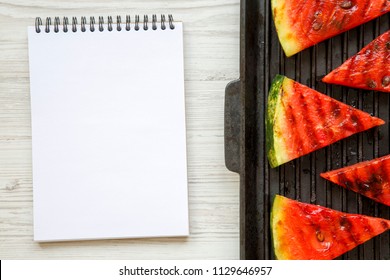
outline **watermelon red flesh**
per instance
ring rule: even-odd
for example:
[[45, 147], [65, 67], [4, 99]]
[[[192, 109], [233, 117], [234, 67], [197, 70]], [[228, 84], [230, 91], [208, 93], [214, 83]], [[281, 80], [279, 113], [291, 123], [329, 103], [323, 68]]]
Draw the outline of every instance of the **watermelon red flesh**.
[[363, 89], [390, 92], [390, 29], [370, 43], [355, 55], [350, 58], [337, 68], [323, 78], [324, 82], [336, 84]]
[[349, 214], [333, 210], [325, 207], [303, 203], [277, 195], [274, 200], [271, 215], [271, 226], [274, 248], [277, 259], [299, 259], [303, 260], [320, 259], [333, 259], [374, 237], [382, 233], [390, 228], [390, 221], [383, 219], [365, 216], [357, 214]]
[[343, 32], [355, 27], [384, 14], [390, 10], [390, 1], [386, 0], [289, 0], [271, 0], [272, 10], [276, 28], [280, 42], [287, 56], [293, 55], [304, 49]]
[[390, 155], [389, 155], [372, 160], [359, 163], [354, 165], [320, 174], [322, 177], [345, 188], [356, 192], [366, 196], [376, 201], [384, 204], [390, 206]]
[[266, 121], [266, 146], [268, 158], [272, 168], [326, 146], [351, 135], [384, 123], [383, 120], [373, 117], [366, 113], [345, 104], [281, 75], [277, 75], [272, 83], [268, 99]]

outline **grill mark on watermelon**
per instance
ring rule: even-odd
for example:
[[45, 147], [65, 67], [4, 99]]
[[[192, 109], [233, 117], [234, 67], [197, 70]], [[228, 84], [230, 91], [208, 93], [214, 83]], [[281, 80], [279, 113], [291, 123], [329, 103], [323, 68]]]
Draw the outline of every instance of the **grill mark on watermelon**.
[[[296, 126], [296, 117], [294, 113], [295, 110], [293, 108], [289, 102], [287, 101], [282, 97], [282, 101], [284, 108], [286, 119], [286, 131], [294, 131], [297, 129]], [[298, 133], [289, 133], [287, 139], [284, 140], [287, 141], [291, 142], [292, 150], [298, 151], [298, 148], [303, 146], [302, 139], [300, 138]], [[283, 93], [283, 88], [282, 91]]]
[[318, 117], [315, 122], [319, 125], [321, 134], [319, 139], [322, 148], [325, 145], [324, 142], [329, 141], [333, 141], [335, 137], [334, 124], [335, 120], [339, 119], [340, 115], [341, 115], [342, 111], [340, 104], [336, 100], [332, 99], [327, 96], [323, 99], [320, 98], [320, 95], [313, 95], [314, 101], [318, 109]]
[[[341, 114], [341, 110], [340, 105], [339, 103], [333, 100], [331, 102], [331, 107], [332, 117], [333, 115], [334, 119], [338, 119], [339, 118]], [[326, 117], [324, 116], [323, 116], [321, 117]]]
[[351, 224], [345, 215], [340, 217], [340, 221], [339, 221], [341, 229], [346, 229], [344, 230], [350, 231], [351, 227]]
[[[363, 230], [364, 228], [363, 234], [365, 234], [369, 233], [369, 235], [371, 235], [375, 232], [371, 225], [369, 223], [367, 219], [363, 219], [361, 218], [359, 219], [361, 224], [362, 224]], [[358, 242], [361, 243], [362, 238], [359, 234], [359, 237]]]
[[[332, 227], [331, 232], [332, 232], [332, 236], [335, 236], [336, 240], [334, 240], [338, 243], [339, 247], [344, 248], [344, 252], [346, 251], [345, 249], [351, 246], [351, 243], [353, 243], [357, 246], [360, 242], [361, 238], [360, 234], [355, 231], [355, 229], [354, 225], [352, 221], [350, 221], [350, 218], [345, 215], [341, 215], [339, 221], [339, 227], [340, 228]], [[345, 238], [337, 238], [339, 229], [340, 230], [341, 230], [346, 233], [346, 234]]]
[[360, 120], [359, 115], [358, 117], [358, 113], [355, 109], [351, 108], [352, 111], [353, 109], [351, 116], [351, 118], [354, 123], [354, 125], [357, 130], [357, 131], [361, 131], [364, 130], [364, 125]]
[[323, 107], [323, 103], [321, 99], [320, 99], [318, 95], [313, 95], [313, 99], [314, 103], [316, 106], [316, 112], [321, 119], [322, 120], [324, 121], [325, 119], [326, 113], [324, 111]]
[[[360, 216], [358, 217], [354, 217], [353, 219], [359, 219], [359, 223], [355, 223], [349, 219], [352, 219], [352, 218], [345, 216], [341, 216], [339, 221], [340, 225], [340, 229], [341, 229], [348, 233], [349, 238], [351, 242], [355, 243], [355, 245], [361, 244], [364, 239], [368, 236], [374, 235], [375, 231], [373, 227], [370, 225], [369, 220], [366, 219]], [[355, 224], [359, 226], [355, 228]], [[383, 226], [382, 221], [381, 222], [381, 226]], [[387, 229], [387, 226], [383, 228]]]
[[299, 83], [294, 83], [294, 91], [299, 92], [300, 102], [296, 102], [297, 108], [297, 115], [302, 117], [302, 124], [298, 124], [304, 127], [304, 131], [302, 131], [304, 134], [299, 133], [301, 140], [304, 136], [309, 142], [304, 149], [305, 153], [318, 147], [318, 142], [316, 132], [314, 128], [313, 122], [311, 118], [314, 115], [309, 111], [308, 104], [311, 104], [311, 95], [307, 94], [306, 89], [301, 87]]
[[351, 107], [352, 108], [348, 108], [346, 114], [350, 116], [349, 117], [350, 121], [344, 121], [340, 124], [340, 128], [344, 129], [344, 136], [349, 135], [352, 133], [355, 133], [355, 131], [359, 131], [363, 130], [364, 126], [363, 125], [360, 121], [356, 111]]
[[381, 170], [380, 174], [382, 182], [389, 182], [390, 180], [390, 176], [389, 178], [390, 172], [390, 165], [389, 158], [387, 155], [386, 157], [382, 157], [379, 161], [381, 165]]
[[[291, 24], [298, 23], [301, 21], [297, 18], [303, 15], [301, 14], [305, 14], [304, 12], [304, 8], [308, 5], [303, 1], [302, 1], [298, 3], [295, 3], [296, 6], [291, 6], [290, 4], [292, 3], [286, 3], [286, 6], [289, 6], [284, 10], [287, 12], [289, 12], [289, 17], [291, 20]], [[301, 29], [300, 27], [299, 29]]]
[[[343, 222], [346, 224], [348, 224], [348, 228], [345, 228], [345, 232], [348, 233], [348, 237], [350, 241], [354, 243], [355, 245], [359, 244], [359, 239], [360, 241], [361, 237], [360, 233], [356, 232], [355, 231], [355, 227], [353, 223], [354, 222], [351, 222], [349, 217], [345, 216], [344, 216], [346, 221]], [[347, 244], [347, 242], [344, 243]]]
[[[337, 176], [338, 183], [345, 187], [344, 188], [358, 191], [364, 195], [371, 193], [373, 197], [377, 197], [381, 195], [382, 191], [380, 190], [379, 186], [382, 181], [382, 177], [374, 174], [375, 168], [371, 166], [371, 174], [362, 174], [363, 171], [361, 169], [355, 168], [346, 172], [340, 172]], [[366, 180], [362, 180], [361, 178], [364, 178], [364, 175], [370, 179]]]
[[[373, 228], [370, 224], [366, 223], [364, 227], [365, 233], [366, 233], [368, 232], [371, 236], [374, 232], [374, 229]], [[360, 238], [359, 243], [361, 243], [360, 239], [361, 240]]]
[[[348, 235], [345, 239], [341, 238], [340, 237], [337, 241], [341, 246], [339, 247], [347, 248], [351, 245], [348, 243], [352, 242], [355, 244], [357, 244], [357, 242], [353, 234], [352, 233], [352, 224], [349, 220], [347, 216], [344, 215], [340, 217], [339, 224], [340, 228], [338, 229], [345, 231]], [[332, 235], [337, 236], [337, 229], [335, 229], [332, 231]]]
[[[356, 60], [361, 63], [362, 63], [363, 61], [364, 65], [363, 69], [370, 69], [370, 67], [373, 63], [374, 59], [373, 58], [376, 53], [374, 50], [375, 49], [367, 48], [364, 53], [365, 59], [362, 57], [358, 55]], [[363, 73], [358, 73], [361, 74], [363, 76], [365, 85], [370, 89], [374, 89], [377, 87], [378, 83], [371, 77], [370, 72], [361, 72]]]
[[367, 15], [369, 11], [368, 6], [369, 5], [371, 4], [370, 1], [366, 1], [364, 4], [364, 7], [362, 7], [362, 17], [365, 18], [366, 18]]
[[390, 1], [388, 0], [384, 0], [382, 4], [381, 11], [381, 12], [385, 12], [386, 11], [387, 3]]
[[383, 190], [379, 187], [382, 185], [383, 180], [382, 176], [383, 172], [383, 162], [377, 162], [377, 163], [370, 166], [369, 170], [371, 171], [371, 175], [369, 180], [370, 181], [366, 183], [370, 186], [368, 191], [370, 194], [374, 199], [378, 199], [383, 194]]
[[[345, 27], [344, 27], [350, 20], [351, 19], [348, 9], [343, 9], [343, 8], [340, 3], [340, 5], [334, 7], [334, 12], [330, 15], [331, 20], [332, 21], [328, 24], [331, 25], [338, 29], [339, 32], [342, 32]], [[340, 15], [341, 13], [342, 17], [340, 19]], [[328, 22], [329, 18], [328, 19], [326, 22]]]
[[[322, 102], [324, 101], [319, 98], [319, 95], [315, 94], [316, 95], [312, 94], [310, 96], [312, 100], [314, 108], [311, 110], [315, 110], [316, 113], [318, 117], [315, 123], [316, 123], [322, 127], [322, 129], [312, 129], [315, 131], [318, 144], [323, 148], [324, 144], [325, 139], [333, 139], [334, 135], [333, 130], [328, 127], [326, 121], [327, 123], [327, 119], [329, 116], [329, 114], [327, 114], [329, 108], [327, 102]], [[332, 111], [332, 115], [334, 112], [336, 116], [340, 114], [340, 109], [338, 105], [337, 103], [335, 104], [334, 105], [332, 101], [330, 105]], [[338, 106], [338, 108], [334, 108], [336, 107]]]
[[361, 60], [360, 55], [354, 55], [348, 65], [345, 66], [347, 67], [340, 66], [343, 67], [341, 70], [343, 77], [344, 80], [349, 80], [351, 83], [355, 81], [355, 82], [359, 82], [355, 80], [357, 79], [356, 78], [357, 74], [361, 77], [363, 76], [363, 73], [353, 73], [351, 75], [352, 69], [356, 69], [360, 67], [359, 66]]
[[[333, 125], [337, 127], [339, 129], [340, 133], [340, 137], [344, 137], [347, 135], [348, 135], [349, 131], [345, 129], [345, 127], [346, 123], [350, 123], [351, 122], [350, 117], [350, 113], [351, 109], [350, 107], [340, 106], [340, 117], [337, 119], [333, 120]], [[348, 125], [351, 126], [351, 124]]]
[[340, 184], [344, 186], [348, 189], [352, 189], [354, 185], [352, 181], [351, 183], [351, 180], [347, 178], [346, 173], [342, 172], [342, 173], [337, 174], [337, 180]]
[[356, 186], [359, 192], [363, 194], [366, 194], [369, 190], [369, 185], [366, 183], [362, 181], [358, 178], [356, 180]]
[[340, 117], [344, 116], [342, 108], [340, 105], [340, 103], [335, 100], [331, 99], [327, 99], [329, 100], [323, 100], [321, 105], [324, 109], [324, 113], [321, 117], [322, 124], [324, 128], [325, 130], [326, 128], [326, 135], [328, 139], [330, 139], [334, 140], [335, 134], [334, 128], [338, 129], [336, 127], [339, 122]]
[[[370, 165], [365, 168], [356, 168], [349, 172], [354, 174], [355, 180], [355, 189], [362, 194], [371, 197], [375, 200], [379, 198], [382, 194], [381, 185], [383, 180], [381, 175], [382, 173], [382, 164], [378, 162], [378, 163]], [[365, 170], [365, 174], [363, 173]], [[366, 180], [363, 178], [367, 178]]]
[[[351, 245], [351, 243], [357, 245], [358, 243], [356, 238], [352, 231], [353, 229], [353, 224], [350, 222], [348, 217], [344, 215], [343, 215], [339, 217], [339, 225], [336, 224], [332, 227], [330, 227], [330, 231], [331, 235], [333, 238], [332, 242], [332, 246], [338, 247], [340, 251], [341, 254], [346, 252]], [[340, 231], [347, 233], [344, 235], [340, 235]], [[334, 214], [333, 219], [335, 219], [338, 217]], [[332, 260], [334, 257], [336, 256], [332, 256]]]
[[307, 144], [306, 146], [302, 137], [301, 137], [304, 131], [302, 130], [303, 126], [301, 122], [301, 118], [302, 114], [301, 109], [302, 105], [301, 100], [297, 95], [296, 85], [295, 81], [292, 85], [292, 92], [287, 97], [286, 93], [286, 101], [288, 108], [288, 116], [286, 113], [286, 117], [290, 120], [288, 130], [295, 133], [289, 134], [289, 139], [285, 139], [288, 141], [292, 138], [294, 141], [295, 150], [300, 156], [306, 153]]
[[353, 80], [352, 75], [351, 77], [351, 72], [356, 63], [356, 57], [353, 57], [349, 63], [348, 62], [348, 67], [342, 69], [337, 69], [337, 71], [335, 71], [335, 75], [339, 76], [340, 75], [342, 76], [343, 80], [347, 80], [347, 79], [351, 81]]
[[381, 223], [380, 223], [384, 230], [386, 230], [390, 228], [389, 224], [385, 221], [383, 220], [382, 219]]
[[[370, 65], [371, 66], [373, 61], [373, 57], [376, 53], [373, 49], [369, 48], [367, 48], [362, 55], [357, 55], [356, 58], [359, 64], [365, 65], [361, 68], [366, 69], [370, 69]], [[367, 89], [373, 89], [377, 87], [377, 82], [373, 80], [370, 74], [370, 72], [362, 72], [360, 73], [355, 73], [358, 79], [360, 75], [362, 77], [362, 81], [361, 82], [365, 85]]]

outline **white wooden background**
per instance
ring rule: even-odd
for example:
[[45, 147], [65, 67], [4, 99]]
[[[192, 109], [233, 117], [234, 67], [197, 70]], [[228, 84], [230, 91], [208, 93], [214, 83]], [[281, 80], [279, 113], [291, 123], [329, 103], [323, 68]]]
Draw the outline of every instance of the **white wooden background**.
[[[229, 81], [239, 77], [239, 0], [112, 0], [0, 0], [0, 259], [235, 259], [239, 257], [239, 238], [238, 234], [239, 210], [238, 176], [226, 170], [224, 165], [223, 142], [223, 122], [224, 88]], [[189, 185], [190, 224], [191, 236], [186, 238], [119, 240], [70, 242], [38, 244], [33, 241], [32, 205], [31, 138], [28, 59], [26, 26], [33, 24], [36, 17], [108, 15], [143, 14], [153, 14], [172, 13], [176, 19], [184, 22], [184, 42], [187, 130]]]

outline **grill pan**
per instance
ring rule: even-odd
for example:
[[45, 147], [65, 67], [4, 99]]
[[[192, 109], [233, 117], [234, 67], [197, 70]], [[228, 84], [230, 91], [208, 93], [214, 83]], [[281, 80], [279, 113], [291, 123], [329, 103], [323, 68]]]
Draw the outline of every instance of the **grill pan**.
[[[383, 16], [303, 51], [293, 57], [287, 58], [281, 49], [273, 22], [269, 0], [241, 0], [240, 46], [240, 78], [229, 83], [226, 88], [225, 99], [225, 162], [228, 169], [240, 174], [240, 259], [275, 259], [270, 232], [270, 211], [274, 196], [278, 194], [307, 203], [317, 204], [348, 213], [356, 213], [390, 219], [390, 207], [375, 202], [365, 197], [325, 181], [319, 174], [325, 171], [335, 169], [366, 160], [389, 154], [389, 117], [390, 105], [389, 94], [371, 91], [358, 90], [340, 86], [330, 85], [321, 82], [321, 78], [341, 64], [375, 38], [389, 29], [390, 23], [389, 13]], [[379, 117], [386, 121], [385, 125], [355, 135], [274, 169], [269, 168], [265, 151], [265, 128], [264, 121], [268, 92], [272, 80], [276, 74], [282, 74], [343, 102]], [[390, 259], [390, 230], [339, 257], [339, 259]]]

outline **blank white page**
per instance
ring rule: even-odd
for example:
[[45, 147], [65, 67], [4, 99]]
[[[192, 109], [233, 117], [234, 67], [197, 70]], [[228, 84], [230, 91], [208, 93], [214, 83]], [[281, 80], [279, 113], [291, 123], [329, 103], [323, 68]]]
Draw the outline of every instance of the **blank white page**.
[[31, 98], [33, 167], [34, 241], [44, 241], [145, 237], [184, 236], [189, 235], [186, 154], [186, 144], [182, 23], [175, 22], [175, 28], [162, 30], [159, 25], [157, 30], [134, 30], [133, 24], [128, 32], [122, 24], [122, 31], [113, 30], [100, 32], [96, 25], [94, 33], [89, 30], [72, 32], [70, 25], [67, 33], [62, 31], [45, 33], [43, 26], [38, 34], [33, 27], [28, 27]]

